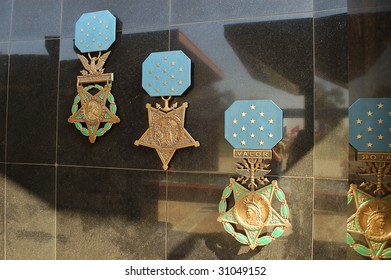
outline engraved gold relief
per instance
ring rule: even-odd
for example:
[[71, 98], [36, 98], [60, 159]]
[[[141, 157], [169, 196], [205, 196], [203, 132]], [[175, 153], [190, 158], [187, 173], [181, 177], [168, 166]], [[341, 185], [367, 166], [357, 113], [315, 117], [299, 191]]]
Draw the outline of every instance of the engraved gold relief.
[[391, 249], [390, 245], [391, 235], [391, 145], [390, 141], [391, 137], [391, 98], [360, 98], [351, 105], [349, 109], [349, 141], [351, 145], [356, 151], [356, 157], [358, 164], [357, 174], [364, 180], [358, 184], [351, 184], [348, 193], [348, 205], [355, 205], [355, 213], [347, 219], [347, 244], [359, 254], [372, 259], [391, 259]]
[[[232, 235], [239, 242], [249, 246], [252, 250], [259, 246], [265, 246], [283, 234], [285, 228], [290, 227], [289, 216], [289, 209], [284, 193], [278, 185], [277, 179], [270, 183], [268, 179], [263, 176], [270, 172], [270, 170], [265, 169], [268, 165], [263, 163], [263, 159], [251, 159], [243, 159], [241, 163], [237, 163], [237, 171], [242, 175], [238, 178], [230, 178], [230, 184], [224, 190], [219, 206], [219, 216], [217, 220], [222, 223], [226, 231]], [[227, 199], [232, 193], [235, 203], [232, 208], [227, 211]], [[280, 203], [280, 214], [272, 206], [272, 202], [274, 195]], [[274, 227], [270, 235], [263, 231], [268, 227]], [[237, 230], [244, 230], [245, 235], [236, 231]], [[236, 225], [235, 229], [232, 225]]]
[[111, 52], [112, 51], [108, 51], [108, 52], [102, 55], [100, 51], [97, 57], [91, 57], [91, 53], [88, 53], [88, 57], [90, 58], [90, 63], [87, 58], [81, 55], [77, 54], [78, 57], [86, 70], [82, 70], [80, 71], [83, 76], [89, 76], [94, 75], [103, 74], [104, 71], [103, 66]]
[[[113, 95], [111, 93], [112, 82], [114, 78], [113, 73], [104, 73], [104, 65], [111, 52], [109, 51], [102, 55], [100, 51], [97, 57], [92, 57], [90, 53], [88, 53], [89, 60], [84, 56], [77, 54], [85, 69], [80, 71], [82, 75], [77, 77], [77, 87], [78, 95], [75, 99], [72, 109], [72, 114], [68, 119], [68, 123], [74, 123], [77, 129], [81, 131], [82, 134], [89, 137], [90, 144], [96, 142], [96, 137], [101, 136], [109, 130], [114, 123], [119, 123], [120, 119], [116, 115], [117, 108], [115, 104]], [[100, 127], [100, 123], [109, 123], [103, 127]], [[93, 89], [98, 90], [99, 91], [93, 94]], [[105, 106], [108, 101], [109, 103], [109, 107]], [[104, 86], [98, 85], [105, 82]], [[86, 123], [86, 128], [81, 124]], [[81, 106], [79, 108], [79, 102]]]
[[379, 241], [385, 241], [391, 239], [391, 206], [387, 203], [379, 199], [373, 199], [362, 204], [357, 211], [357, 215], [356, 213], [359, 228], [364, 235], [368, 238], [372, 240]]
[[134, 144], [137, 146], [141, 145], [152, 148], [156, 150], [163, 164], [163, 169], [168, 170], [168, 164], [172, 158], [176, 150], [192, 146], [196, 147], [200, 146], [199, 142], [194, 140], [184, 127], [185, 112], [188, 105], [185, 101], [180, 107], [177, 107], [177, 103], [169, 107], [169, 101], [172, 97], [166, 98], [162, 97], [165, 103], [163, 107], [158, 103], [154, 109], [150, 104], [146, 105], [148, 112], [149, 127], [139, 140], [136, 140]]
[[[240, 177], [230, 179], [230, 184], [224, 190], [218, 208], [220, 214], [217, 220], [223, 224], [225, 230], [239, 242], [248, 246], [252, 249], [261, 246], [265, 246], [283, 234], [285, 229], [291, 226], [289, 219], [290, 214], [288, 205], [283, 191], [279, 186], [277, 180], [270, 181], [265, 177], [270, 171], [269, 164], [264, 161], [272, 159], [273, 154], [272, 149], [282, 138], [282, 111], [272, 100], [241, 100], [233, 103], [225, 112], [225, 139], [234, 147], [233, 154], [234, 158], [238, 158], [242, 160], [236, 163], [236, 172]], [[234, 205], [227, 211], [229, 205], [227, 199], [233, 194]], [[278, 213], [274, 208], [277, 204], [275, 200], [273, 205], [274, 196], [280, 204]]]
[[235, 216], [239, 224], [245, 228], [252, 230], [257, 230], [262, 229], [269, 217], [270, 211], [270, 206], [268, 202], [260, 195], [256, 193], [251, 193], [242, 196], [237, 202], [235, 209]]
[[[354, 201], [356, 209], [356, 211], [347, 221], [347, 244], [351, 247], [360, 255], [374, 259], [387, 259], [391, 258], [391, 249], [388, 244], [391, 239], [391, 204], [390, 183], [389, 179], [390, 175], [390, 162], [380, 161], [371, 162], [365, 160], [366, 166], [359, 167], [358, 175], [362, 176], [366, 180], [359, 185], [351, 184], [348, 194], [348, 204]], [[359, 240], [361, 235], [363, 237], [368, 246], [358, 243], [355, 239]], [[360, 153], [360, 157], [373, 157], [373, 153]], [[385, 159], [389, 158], [390, 154], [382, 153], [381, 158]], [[379, 155], [376, 155], [376, 159], [379, 159]]]
[[[75, 123], [76, 127], [85, 135], [89, 137], [90, 143], [94, 143], [97, 136], [104, 135], [106, 126], [102, 128], [99, 127], [101, 123], [108, 123], [110, 128], [112, 123], [117, 123], [121, 121], [115, 114], [116, 108], [113, 97], [111, 93], [111, 85], [107, 83], [104, 87], [97, 85], [85, 87], [81, 85], [77, 86], [78, 95], [75, 99], [72, 109], [73, 114], [68, 119], [68, 123]], [[88, 90], [95, 89], [100, 89], [95, 94], [91, 94]], [[109, 99], [110, 108], [105, 106]], [[82, 127], [82, 123], [86, 125], [86, 127]], [[79, 108], [79, 102], [81, 106]]]

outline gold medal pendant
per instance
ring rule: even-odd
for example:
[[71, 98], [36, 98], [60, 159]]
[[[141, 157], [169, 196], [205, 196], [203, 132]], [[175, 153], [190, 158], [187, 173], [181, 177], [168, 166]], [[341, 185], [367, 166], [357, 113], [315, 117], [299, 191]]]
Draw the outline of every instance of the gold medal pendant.
[[[111, 52], [109, 51], [103, 54], [100, 52], [107, 50], [115, 40], [116, 19], [109, 11], [105, 11], [83, 14], [76, 23], [75, 40], [76, 47], [83, 53], [88, 53], [88, 58], [78, 54], [80, 60], [85, 69], [81, 71], [82, 75], [77, 77], [77, 95], [71, 110], [72, 114], [68, 119], [68, 123], [74, 123], [76, 128], [85, 136], [88, 136], [90, 143], [94, 143], [97, 137], [104, 135], [112, 126], [112, 124], [120, 122], [120, 120], [116, 115], [117, 107], [114, 101], [114, 97], [111, 92], [112, 84], [114, 77], [114, 73], [104, 73], [104, 65]], [[92, 57], [91, 52], [99, 53]]]
[[369, 98], [367, 99], [358, 99], [349, 109], [349, 120], [350, 130], [349, 134], [350, 144], [358, 151], [357, 156], [357, 160], [366, 164], [366, 166], [360, 166], [358, 175], [362, 177], [365, 181], [358, 186], [355, 184], [351, 184], [348, 194], [348, 204], [354, 204], [356, 212], [347, 219], [347, 244], [362, 256], [374, 259], [387, 259], [391, 258], [391, 248], [389, 243], [391, 239], [391, 130], [391, 99], [385, 98]]
[[169, 52], [152, 53], [143, 63], [143, 87], [151, 97], [160, 97], [164, 100], [164, 105], [156, 104], [155, 109], [151, 104], [147, 104], [149, 128], [145, 132], [139, 139], [134, 142], [136, 146], [142, 145], [156, 150], [163, 164], [163, 169], [167, 171], [168, 165], [177, 149], [193, 146], [196, 147], [200, 146], [199, 142], [194, 140], [184, 126], [186, 109], [189, 105], [185, 102], [180, 106], [176, 103], [170, 105], [171, 96], [181, 96], [190, 85], [190, 75], [191, 63], [189, 58], [181, 51], [171, 51]]
[[[234, 148], [233, 156], [243, 160], [236, 164], [239, 177], [230, 179], [230, 184], [224, 189], [219, 206], [219, 214], [218, 221], [222, 223], [225, 230], [229, 233], [238, 241], [254, 249], [259, 246], [264, 246], [281, 236], [286, 228], [291, 226], [289, 219], [289, 208], [283, 191], [278, 185], [277, 179], [271, 182], [264, 176], [269, 173], [268, 166], [264, 161], [272, 158], [272, 148], [282, 139], [282, 111], [276, 104], [269, 100], [251, 100], [246, 101], [237, 101], [225, 111], [225, 138]], [[276, 211], [271, 204], [275, 196], [280, 205], [280, 212]], [[234, 204], [227, 212], [227, 200], [233, 194]], [[264, 231], [273, 227], [270, 234]]]

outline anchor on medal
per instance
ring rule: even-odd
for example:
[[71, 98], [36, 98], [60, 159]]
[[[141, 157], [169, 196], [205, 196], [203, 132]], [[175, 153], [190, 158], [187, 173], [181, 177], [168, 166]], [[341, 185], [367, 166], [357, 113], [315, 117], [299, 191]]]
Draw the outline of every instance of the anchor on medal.
[[353, 204], [356, 212], [347, 219], [347, 236], [346, 241], [348, 245], [360, 255], [374, 260], [391, 258], [391, 249], [390, 245], [391, 235], [391, 98], [361, 98], [351, 105], [349, 109], [349, 142], [356, 151], [357, 161], [362, 163], [357, 174], [365, 180], [358, 185], [352, 183], [348, 192], [348, 205]]
[[143, 64], [142, 69], [142, 84], [144, 89], [151, 97], [161, 97], [164, 103], [163, 105], [157, 103], [155, 107], [148, 103], [146, 105], [148, 112], [148, 117], [149, 127], [141, 137], [133, 143], [137, 146], [143, 146], [155, 149], [163, 165], [164, 170], [168, 170], [168, 165], [177, 149], [194, 146], [199, 147], [200, 143], [194, 139], [184, 127], [185, 119], [185, 113], [189, 103], [185, 102], [179, 107], [177, 102], [170, 106], [170, 102], [173, 96], [181, 96], [190, 85], [191, 63], [190, 59], [181, 51], [170, 51], [150, 54]]
[[[242, 159], [236, 165], [239, 177], [230, 179], [230, 183], [224, 190], [218, 207], [219, 213], [218, 222], [222, 223], [225, 230], [234, 237], [237, 241], [254, 249], [259, 246], [265, 246], [283, 234], [285, 229], [291, 226], [289, 219], [289, 208], [283, 190], [279, 187], [277, 179], [270, 182], [265, 176], [272, 170], [268, 170], [269, 164], [264, 162], [271, 159], [273, 154], [272, 149], [282, 138], [282, 111], [272, 100], [245, 100], [235, 102], [225, 111], [225, 138], [234, 148], [233, 154], [234, 158]], [[227, 211], [227, 200], [232, 194], [235, 204]], [[280, 212], [276, 211], [272, 205], [275, 198], [280, 204]], [[274, 228], [269, 235], [265, 230], [272, 227]]]
[[[97, 137], [103, 136], [112, 126], [115, 123], [119, 123], [120, 119], [116, 116], [117, 108], [111, 90], [114, 77], [114, 73], [104, 73], [103, 67], [111, 52], [101, 53], [110, 47], [115, 40], [115, 33], [116, 19], [108, 10], [83, 14], [76, 23], [75, 30], [75, 46], [83, 53], [88, 53], [88, 58], [82, 55], [78, 54], [77, 55], [85, 69], [80, 71], [81, 75], [77, 76], [77, 95], [74, 100], [71, 110], [72, 114], [68, 119], [68, 123], [74, 123], [75, 127], [85, 136], [89, 138], [90, 143], [94, 143]], [[97, 57], [90, 54], [98, 52]]]

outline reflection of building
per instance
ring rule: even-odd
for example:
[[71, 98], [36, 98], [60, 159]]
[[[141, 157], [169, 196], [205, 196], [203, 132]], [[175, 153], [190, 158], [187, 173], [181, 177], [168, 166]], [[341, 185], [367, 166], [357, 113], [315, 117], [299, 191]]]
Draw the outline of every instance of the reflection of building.
[[[312, 61], [312, 52], [308, 52], [308, 42], [312, 42], [312, 36], [308, 29], [313, 27], [307, 23], [313, 19], [305, 18], [307, 19], [297, 19], [278, 21], [232, 24], [225, 25], [225, 36], [253, 78], [261, 81], [275, 87], [296, 95], [308, 94], [308, 90], [312, 87], [311, 79], [307, 78], [313, 74]], [[250, 44], [251, 41], [258, 42], [255, 44]]]
[[[150, 103], [160, 102], [159, 98], [149, 97], [141, 86], [141, 62], [149, 55], [150, 51], [140, 49], [129, 56], [122, 54], [129, 49], [137, 49], [147, 42], [152, 45], [160, 44], [159, 39], [167, 37], [168, 31], [154, 31], [150, 32], [119, 35], [105, 68], [110, 72], [114, 72], [113, 94], [119, 108], [118, 112], [119, 116], [130, 115], [137, 109], [141, 119], [145, 117], [141, 123], [144, 127], [148, 126], [145, 104]], [[56, 118], [56, 110], [33, 112], [34, 108], [56, 104], [56, 87], [58, 76], [56, 70], [58, 61], [60, 40], [47, 37], [41, 50], [42, 54], [25, 54], [11, 54], [12, 69], [13, 73], [25, 72], [26, 66], [34, 75], [14, 75], [10, 90], [17, 95], [27, 94], [29, 106], [23, 109], [26, 114], [17, 114], [13, 119], [18, 118], [20, 124], [24, 123], [24, 118], [35, 115], [39, 120], [46, 119], [46, 123], [52, 124], [54, 129]], [[132, 166], [134, 160], [130, 154], [129, 148], [124, 144], [122, 150], [117, 150], [118, 143], [124, 143], [124, 139], [130, 140], [135, 132], [122, 138], [125, 134], [120, 132], [127, 129], [130, 122], [122, 121], [122, 127], [117, 129], [118, 133], [111, 131], [106, 136], [110, 139], [102, 140], [106, 148], [92, 149], [88, 150], [84, 145], [85, 138], [76, 138], [79, 132], [74, 129], [73, 125], [67, 123], [67, 119], [71, 113], [72, 100], [76, 95], [76, 79], [83, 67], [80, 61], [76, 56], [77, 50], [71, 45], [74, 52], [74, 58], [60, 61], [61, 68], [59, 117], [60, 133], [60, 146], [67, 146], [62, 143], [70, 141], [74, 150], [79, 150], [78, 154], [89, 153], [88, 158], [95, 158], [93, 152], [97, 152], [97, 157], [115, 157], [114, 162], [108, 165], [124, 164], [121, 159], [129, 166]], [[208, 95], [210, 100], [217, 98], [218, 92], [212, 90], [209, 85], [223, 78], [224, 72], [179, 30], [171, 30], [172, 49], [181, 49], [191, 58], [193, 67], [192, 80], [199, 80], [196, 85], [208, 90], [202, 93]], [[192, 87], [174, 101], [180, 104], [188, 101], [190, 107], [185, 122], [185, 127], [194, 135], [205, 135], [204, 123], [212, 118], [220, 119], [225, 108], [218, 109], [214, 104], [203, 104], [203, 98], [198, 96], [199, 92], [188, 94]], [[218, 142], [209, 140], [209, 145], [202, 146], [203, 153], [209, 154], [207, 158], [198, 158], [199, 165], [212, 169], [216, 168], [218, 155]], [[37, 149], [37, 154], [49, 146], [55, 146], [54, 133], [50, 133], [43, 127], [38, 125], [34, 129], [43, 135], [47, 134], [46, 141], [41, 143], [45, 148]], [[174, 162], [183, 169], [187, 167], [187, 150], [182, 153], [176, 153], [175, 157], [183, 157], [172, 163], [175, 170]], [[84, 209], [85, 204], [74, 201], [62, 201], [58, 206], [72, 209], [79, 208]], [[218, 135], [217, 123], [211, 122], [208, 126], [210, 130], [204, 138], [217, 139]], [[151, 149], [144, 160], [156, 161], [156, 166], [160, 169], [160, 162], [157, 155]], [[127, 64], [123, 63], [124, 58], [132, 65], [131, 81], [124, 79], [128, 74]], [[29, 139], [25, 137], [20, 137], [19, 144], [29, 150], [28, 145]], [[6, 89], [7, 83], [5, 79], [0, 86], [2, 97], [6, 97]], [[133, 95], [129, 95], [129, 90], [142, 93], [142, 98], [134, 99]], [[88, 198], [92, 201], [99, 197], [103, 198], [106, 194], [98, 192]], [[8, 63], [8, 54], [0, 54], [0, 62]], [[42, 94], [40, 88], [50, 88], [50, 94]], [[207, 106], [211, 106], [209, 115], [202, 114]], [[64, 154], [60, 151], [59, 164], [63, 164]], [[91, 119], [95, 118], [92, 109], [89, 114]], [[198, 122], [189, 124], [187, 120], [194, 120]], [[30, 91], [33, 84], [37, 92]], [[130, 99], [132, 107], [126, 106]], [[217, 159], [211, 165], [211, 158]], [[69, 132], [76, 132], [69, 136]], [[27, 183], [26, 188], [30, 188]]]
[[[255, 1], [232, 1], [227, 5], [221, 1], [168, 1], [124, 1], [111, 2], [106, 6], [118, 19], [118, 35], [105, 69], [114, 74], [113, 92], [122, 124], [110, 130], [103, 140], [91, 146], [75, 128], [66, 122], [76, 93], [76, 77], [82, 69], [74, 48], [74, 24], [81, 13], [101, 9], [101, 1], [52, 0], [37, 6], [33, 1], [2, 0], [0, 27], [0, 169], [5, 170], [5, 179], [0, 180], [0, 232], [0, 258], [45, 259], [129, 259], [336, 259], [357, 258], [357, 253], [347, 254], [346, 238], [346, 183], [355, 178], [344, 173], [338, 174], [332, 171], [342, 168], [331, 154], [347, 162], [348, 156], [338, 152], [349, 148], [348, 142], [336, 141], [336, 137], [346, 136], [348, 128], [341, 126], [333, 130], [319, 122], [323, 148], [312, 142], [315, 121], [324, 117], [340, 119], [347, 117], [347, 108], [328, 109], [323, 99], [315, 100], [319, 92], [315, 86], [318, 80], [326, 81], [324, 95], [329, 96], [329, 86], [349, 89], [343, 92], [352, 102], [359, 97], [388, 97], [390, 92], [390, 35], [391, 15], [376, 6], [387, 1], [305, 1], [275, 1], [266, 8]], [[288, 105], [283, 109], [288, 131], [296, 138], [304, 123], [309, 143], [299, 142], [300, 152], [308, 155], [300, 159], [291, 173], [283, 173], [280, 178], [291, 210], [292, 230], [278, 240], [258, 251], [246, 251], [216, 222], [218, 202], [231, 174], [231, 161], [220, 169], [219, 162], [228, 162], [223, 154], [233, 160], [223, 135], [224, 112], [238, 95], [242, 99], [257, 98], [258, 92], [249, 93], [264, 87], [261, 83], [266, 84], [268, 99], [278, 99], [281, 91], [293, 101], [306, 99], [302, 107]], [[169, 50], [184, 50], [193, 62], [192, 86], [182, 96], [175, 98], [174, 102], [189, 102], [185, 127], [202, 145], [198, 148], [179, 151], [174, 155], [170, 172], [163, 172], [156, 152], [135, 147], [133, 143], [148, 126], [145, 104], [159, 102], [158, 98], [149, 97], [141, 87], [141, 64], [150, 53]], [[244, 64], [234, 68], [239, 79], [232, 78], [228, 68], [231, 62]], [[318, 160], [323, 150], [326, 164]], [[356, 5], [364, 5], [364, 9], [358, 10]], [[228, 59], [225, 65], [218, 59]], [[319, 3], [325, 7], [318, 11]]]

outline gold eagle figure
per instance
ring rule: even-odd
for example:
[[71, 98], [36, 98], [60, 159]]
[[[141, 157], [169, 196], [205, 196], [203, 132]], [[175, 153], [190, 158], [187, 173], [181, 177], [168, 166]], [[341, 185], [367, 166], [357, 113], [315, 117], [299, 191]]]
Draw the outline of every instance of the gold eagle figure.
[[83, 76], [101, 74], [103, 74], [104, 70], [104, 68], [102, 68], [111, 52], [112, 51], [109, 51], [104, 54], [102, 56], [100, 51], [98, 57], [91, 57], [90, 53], [88, 53], [88, 57], [90, 58], [90, 63], [87, 58], [81, 55], [77, 54], [84, 67], [88, 72], [84, 70], [80, 71]]

